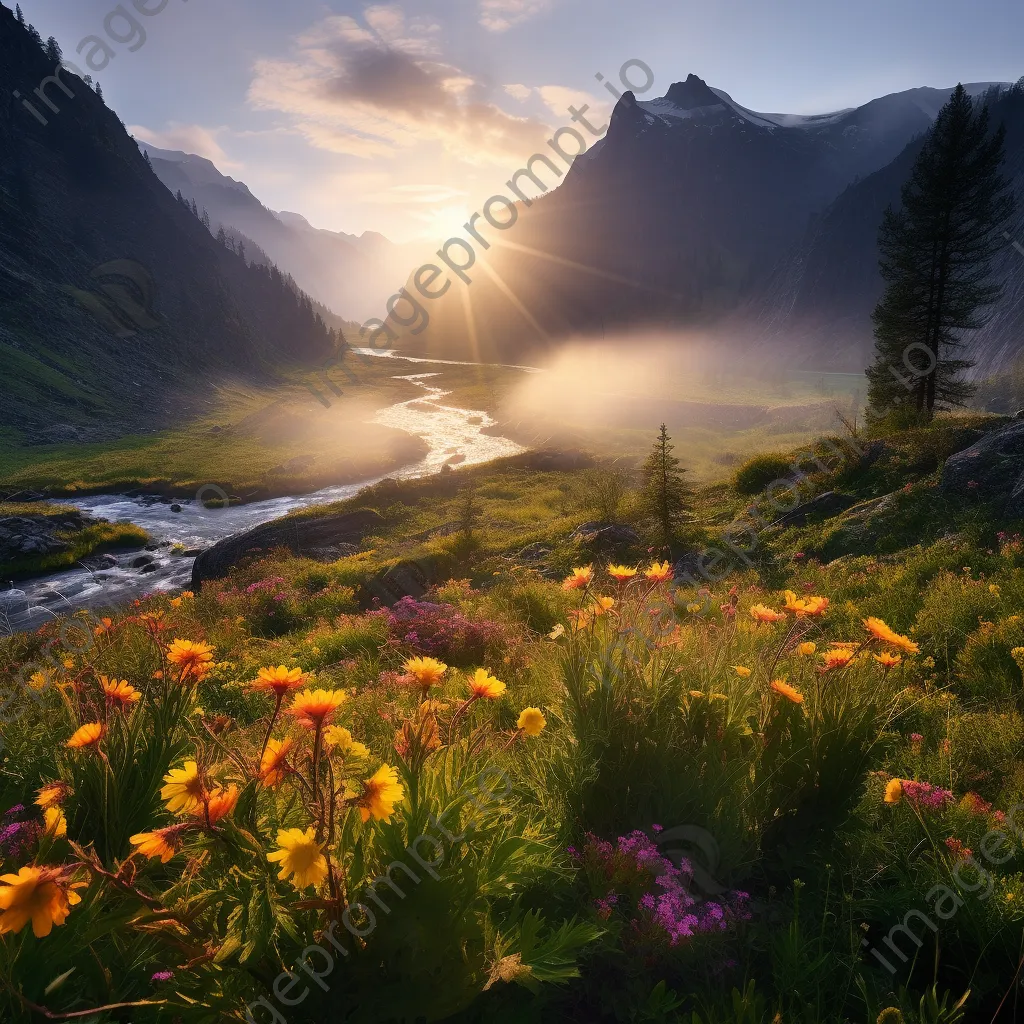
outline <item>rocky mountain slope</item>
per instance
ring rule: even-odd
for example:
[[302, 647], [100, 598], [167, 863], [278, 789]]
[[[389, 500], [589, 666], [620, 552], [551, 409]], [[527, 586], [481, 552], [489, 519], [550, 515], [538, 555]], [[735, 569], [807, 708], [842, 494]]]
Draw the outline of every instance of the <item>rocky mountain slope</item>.
[[33, 92], [55, 70], [39, 46], [5, 6], [0, 6], [0, 374], [3, 378], [0, 425], [18, 429], [23, 440], [56, 441], [108, 436], [136, 427], [172, 422], [191, 404], [210, 400], [209, 382], [228, 375], [267, 380], [281, 363], [325, 357], [335, 339], [305, 296], [296, 294], [279, 273], [252, 266], [223, 246], [160, 182], [115, 114], [89, 86], [66, 70], [43, 90], [53, 109]]
[[[422, 338], [437, 351], [471, 350], [474, 332], [479, 350], [509, 356], [550, 344], [552, 340], [577, 333], [602, 334], [627, 325], [701, 326], [715, 324], [769, 289], [780, 260], [804, 238], [809, 226], [849, 185], [892, 164], [911, 141], [926, 130], [952, 90], [919, 89], [884, 97], [858, 108], [814, 117], [751, 112], [692, 74], [659, 99], [640, 101], [627, 91], [617, 104], [606, 136], [575, 162], [560, 188], [520, 208], [518, 223], [504, 233], [488, 229], [490, 271], [476, 273], [465, 298], [458, 287], [430, 305], [431, 325]], [[549, 169], [536, 166], [549, 185], [556, 183]], [[980, 83], [968, 88], [976, 96], [990, 88]]]

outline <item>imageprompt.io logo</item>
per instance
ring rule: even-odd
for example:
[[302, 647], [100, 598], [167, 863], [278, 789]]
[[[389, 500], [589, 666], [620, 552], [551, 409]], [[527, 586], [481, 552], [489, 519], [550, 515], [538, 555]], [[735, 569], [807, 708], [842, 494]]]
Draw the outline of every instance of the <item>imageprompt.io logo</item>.
[[683, 825], [659, 830], [649, 830], [649, 834], [661, 853], [678, 868], [685, 857], [690, 869], [690, 895], [698, 898], [716, 896], [726, 892], [726, 887], [715, 878], [721, 859], [719, 846], [713, 835], [705, 829], [695, 825]]
[[92, 269], [88, 276], [91, 283], [88, 290], [65, 285], [63, 290], [69, 295], [110, 333], [120, 339], [134, 338], [140, 331], [151, 331], [163, 326], [153, 309], [155, 298], [155, 284], [152, 276], [144, 266], [133, 260], [119, 259], [104, 263]]

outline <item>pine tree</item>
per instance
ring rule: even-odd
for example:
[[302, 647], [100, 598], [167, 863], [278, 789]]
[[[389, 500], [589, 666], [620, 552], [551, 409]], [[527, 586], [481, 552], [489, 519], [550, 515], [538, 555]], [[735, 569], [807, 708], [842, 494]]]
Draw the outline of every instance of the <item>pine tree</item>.
[[103, 98], [103, 94], [101, 86], [97, 80], [95, 87], [95, 92], [98, 98], [102, 100]]
[[991, 280], [991, 262], [1003, 243], [998, 229], [1014, 210], [1014, 200], [999, 169], [1004, 157], [1004, 127], [990, 133], [989, 108], [976, 109], [965, 89], [959, 85], [939, 114], [903, 190], [900, 210], [886, 210], [879, 235], [880, 269], [887, 288], [873, 315], [876, 354], [874, 364], [867, 370], [870, 413], [876, 420], [898, 406], [914, 417], [930, 420], [936, 408], [963, 404], [975, 390], [963, 375], [974, 364], [956, 355], [964, 343], [963, 332], [981, 329], [992, 315], [985, 311], [1000, 297], [1002, 285]]
[[35, 27], [31, 23], [27, 25], [26, 30], [31, 38], [40, 48], [44, 48], [44, 46], [41, 35]]
[[45, 48], [47, 59], [56, 65], [61, 63], [63, 56], [62, 51], [55, 37], [51, 35], [47, 40]]
[[228, 243], [228, 241], [224, 227], [220, 224], [216, 237], [218, 242], [222, 245], [226, 247]]
[[664, 423], [660, 427], [660, 433], [641, 469], [643, 483], [641, 493], [641, 506], [646, 515], [656, 523], [663, 545], [670, 551], [681, 527], [689, 518], [685, 503], [688, 489], [683, 478], [685, 471], [680, 468], [680, 460], [671, 454], [674, 448]]
[[25, 24], [25, 19], [20, 4], [16, 4], [16, 9], [15, 11], [16, 19], [19, 25], [24, 26]]
[[148, 151], [144, 150], [143, 153], [144, 160], [151, 171], [153, 170], [150, 156]]

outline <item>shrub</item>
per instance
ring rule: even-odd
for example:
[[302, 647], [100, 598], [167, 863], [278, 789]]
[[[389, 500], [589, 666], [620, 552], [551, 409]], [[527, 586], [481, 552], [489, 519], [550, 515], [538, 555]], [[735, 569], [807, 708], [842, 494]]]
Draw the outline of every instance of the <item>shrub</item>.
[[734, 487], [740, 494], [749, 495], [758, 494], [774, 481], [789, 478], [792, 474], [792, 459], [781, 453], [764, 453], [749, 459], [736, 470], [733, 482]]

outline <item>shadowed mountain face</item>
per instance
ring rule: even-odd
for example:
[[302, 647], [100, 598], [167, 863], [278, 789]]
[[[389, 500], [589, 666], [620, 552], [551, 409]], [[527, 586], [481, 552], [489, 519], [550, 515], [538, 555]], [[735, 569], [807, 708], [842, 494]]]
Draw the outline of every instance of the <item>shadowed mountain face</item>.
[[[442, 298], [428, 303], [431, 323], [419, 337], [432, 351], [520, 357], [567, 335], [604, 332], [643, 325], [700, 326], [713, 325], [768, 290], [781, 260], [804, 238], [810, 223], [854, 181], [887, 166], [929, 126], [952, 90], [918, 89], [881, 98], [859, 108], [814, 117], [755, 113], [692, 75], [658, 99], [643, 102], [626, 92], [615, 108], [606, 137], [575, 161], [561, 187], [528, 205], [520, 204], [518, 222], [505, 232], [486, 227], [488, 267], [476, 266], [471, 286], [453, 288]], [[553, 171], [537, 162], [534, 168], [549, 186], [557, 183]], [[986, 85], [968, 87], [973, 94], [984, 93]]]
[[[266, 379], [281, 362], [324, 357], [333, 339], [304, 296], [296, 296], [279, 275], [250, 265], [218, 243], [191, 212], [177, 202], [151, 170], [119, 119], [85, 83], [65, 70], [43, 89], [51, 107], [33, 92], [55, 69], [6, 7], [0, 6], [0, 374], [3, 378], [0, 424], [22, 428], [32, 440], [61, 440], [121, 431], [133, 425], [167, 422], [182, 413], [182, 402], [201, 401], [210, 379], [225, 373]], [[36, 113], [22, 105], [29, 96]]]
[[220, 225], [232, 228], [256, 242], [283, 271], [290, 273], [304, 291], [345, 318], [362, 320], [380, 315], [389, 296], [394, 293], [423, 247], [415, 245], [397, 245], [375, 232], [365, 232], [360, 236], [314, 228], [300, 214], [271, 211], [258, 200], [243, 183], [222, 174], [210, 160], [181, 152], [161, 150], [143, 143], [139, 147], [149, 154], [155, 173], [173, 194], [178, 192], [209, 213], [214, 234]]
[[[892, 163], [848, 188], [809, 228], [804, 237], [783, 259], [766, 287], [746, 312], [759, 324], [761, 336], [770, 343], [784, 342], [812, 363], [858, 371], [870, 357], [872, 341], [871, 314], [884, 289], [878, 269], [877, 232], [887, 205], [899, 206], [901, 189], [910, 174], [921, 147], [915, 140]], [[970, 338], [969, 358], [976, 360], [979, 376], [996, 372], [1017, 356], [1024, 341], [1024, 207], [1020, 203], [1013, 222], [1007, 228], [1006, 247], [994, 265], [995, 277], [1005, 283], [1004, 295], [993, 309], [990, 323]], [[992, 124], [1004, 124], [1007, 130], [1004, 176], [1015, 181], [1015, 191], [1024, 201], [1024, 90], [1016, 90], [991, 99]]]

